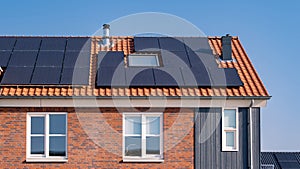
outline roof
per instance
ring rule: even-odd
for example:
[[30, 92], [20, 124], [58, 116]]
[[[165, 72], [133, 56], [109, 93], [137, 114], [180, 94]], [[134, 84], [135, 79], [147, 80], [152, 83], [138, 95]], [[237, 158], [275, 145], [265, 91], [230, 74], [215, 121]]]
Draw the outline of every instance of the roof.
[[[127, 37], [112, 37], [112, 40], [115, 45], [110, 49], [102, 47], [98, 48], [97, 45], [101, 38], [102, 37], [91, 37], [91, 51], [89, 77], [89, 81], [88, 85], [80, 86], [65, 86], [56, 85], [52, 86], [32, 85], [23, 86], [19, 85], [11, 86], [0, 86], [0, 97], [4, 98], [29, 97], [106, 97], [157, 97], [216, 97], [225, 97], [262, 98], [267, 99], [270, 97], [260, 78], [254, 68], [241, 43], [237, 37], [232, 37], [232, 53], [233, 61], [221, 61], [220, 59], [216, 59], [219, 68], [235, 68], [244, 86], [234, 87], [166, 87], [99, 87], [95, 87], [97, 69], [96, 62], [96, 58], [99, 51], [123, 51], [125, 55], [134, 53], [134, 37], [129, 36]], [[208, 37], [209, 44], [216, 56], [221, 56], [221, 37]]]
[[261, 162], [262, 166], [274, 166], [274, 169], [300, 169], [300, 152], [262, 152], [261, 155]]

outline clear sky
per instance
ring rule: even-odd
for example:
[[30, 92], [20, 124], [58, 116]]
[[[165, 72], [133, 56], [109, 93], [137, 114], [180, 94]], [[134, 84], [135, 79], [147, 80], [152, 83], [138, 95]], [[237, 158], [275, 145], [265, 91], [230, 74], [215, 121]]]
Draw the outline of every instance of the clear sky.
[[296, 0], [285, 1], [275, 0], [266, 0], [262, 1], [256, 0], [251, 1], [229, 0], [207, 0], [206, 2], [199, 0], [192, 1], [158, 0], [131, 0], [127, 1], [123, 0], [106, 1], [94, 0], [28, 0], [24, 1], [16, 0], [4, 0], [0, 2], [0, 35], [91, 35], [100, 28], [103, 23], [108, 23], [117, 18], [131, 14], [143, 12], [160, 12], [173, 14], [189, 21], [201, 29], [207, 35], [216, 35], [220, 36], [228, 33], [239, 37], [245, 49], [269, 92], [273, 97], [268, 103], [267, 108], [262, 108], [262, 150], [269, 151], [300, 151], [300, 110], [298, 109], [300, 104], [300, 61], [299, 51], [300, 45], [299, 41], [300, 37], [300, 1]]

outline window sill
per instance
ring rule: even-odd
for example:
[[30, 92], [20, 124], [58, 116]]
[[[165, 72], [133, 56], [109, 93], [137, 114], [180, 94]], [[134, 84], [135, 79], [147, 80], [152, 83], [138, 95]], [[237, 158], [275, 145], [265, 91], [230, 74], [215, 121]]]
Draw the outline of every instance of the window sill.
[[68, 161], [68, 159], [66, 158], [60, 158], [62, 157], [57, 158], [53, 157], [47, 158], [31, 157], [30, 158], [26, 158], [26, 162], [59, 162], [63, 163]]
[[152, 163], [160, 163], [164, 162], [164, 160], [159, 158], [160, 159], [154, 158], [123, 158], [123, 162], [134, 162], [149, 163], [147, 162]]
[[226, 152], [238, 152], [238, 149], [224, 149], [221, 151]]

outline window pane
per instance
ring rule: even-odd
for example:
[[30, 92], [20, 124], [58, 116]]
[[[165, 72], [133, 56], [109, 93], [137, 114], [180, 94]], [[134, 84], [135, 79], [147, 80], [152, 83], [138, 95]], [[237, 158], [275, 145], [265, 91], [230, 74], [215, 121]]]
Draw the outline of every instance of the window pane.
[[49, 145], [50, 143], [49, 148], [49, 155], [52, 156], [66, 156], [66, 137], [64, 136], [50, 136]]
[[141, 134], [141, 116], [128, 116], [126, 117], [125, 118], [125, 134]]
[[50, 121], [50, 134], [66, 134], [66, 115], [64, 114], [51, 114], [49, 115]]
[[42, 136], [32, 136], [31, 139], [31, 154], [44, 154], [44, 137]]
[[157, 56], [155, 55], [129, 55], [129, 66], [159, 66], [157, 60]]
[[125, 137], [125, 156], [141, 156], [141, 137]]
[[31, 117], [31, 134], [44, 134], [45, 130], [44, 129], [45, 118], [43, 117]]
[[224, 127], [229, 127], [236, 128], [236, 110], [234, 109], [226, 109], [228, 110], [224, 110]]
[[234, 136], [234, 132], [226, 132], [226, 146], [229, 147], [234, 147], [234, 141], [235, 143]]
[[146, 117], [146, 123], [147, 121], [146, 128], [147, 134], [160, 134], [160, 117]]
[[146, 154], [160, 154], [160, 137], [146, 137]]

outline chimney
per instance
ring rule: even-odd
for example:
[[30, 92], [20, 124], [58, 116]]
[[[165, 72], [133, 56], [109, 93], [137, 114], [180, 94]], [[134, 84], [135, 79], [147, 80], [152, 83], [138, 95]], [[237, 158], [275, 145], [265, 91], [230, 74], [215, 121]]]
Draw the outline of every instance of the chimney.
[[222, 42], [222, 52], [221, 59], [225, 61], [232, 60], [232, 51], [231, 44], [232, 36], [231, 36], [228, 34], [225, 35], [227, 36], [222, 36], [221, 40]]
[[100, 45], [105, 46], [111, 46], [110, 40], [109, 37], [110, 36], [109, 33], [110, 29], [110, 25], [108, 24], [104, 24], [103, 27], [103, 35], [102, 44]]

